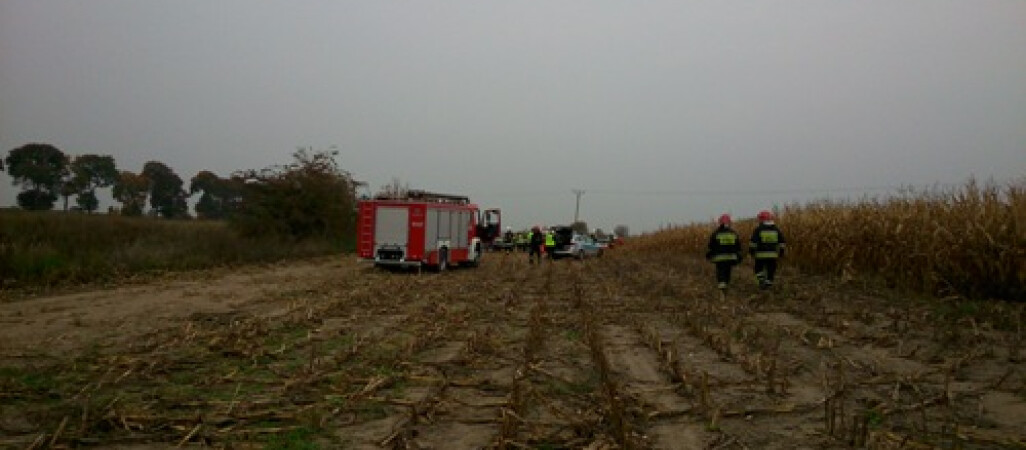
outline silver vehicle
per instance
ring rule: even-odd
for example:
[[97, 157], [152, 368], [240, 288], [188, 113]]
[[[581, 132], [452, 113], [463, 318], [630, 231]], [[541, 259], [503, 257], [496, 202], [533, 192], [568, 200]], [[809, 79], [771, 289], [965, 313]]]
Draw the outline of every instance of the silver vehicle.
[[568, 242], [558, 246], [553, 253], [553, 258], [573, 257], [579, 259], [602, 256], [604, 247], [589, 236], [575, 233]]

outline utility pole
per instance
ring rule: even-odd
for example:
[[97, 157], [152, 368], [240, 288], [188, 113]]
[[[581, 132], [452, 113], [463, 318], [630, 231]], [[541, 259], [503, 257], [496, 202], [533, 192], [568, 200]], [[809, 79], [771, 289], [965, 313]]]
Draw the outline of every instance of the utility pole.
[[586, 192], [584, 190], [576, 189], [571, 190], [576, 196], [576, 202], [574, 220], [575, 225], [579, 220], [579, 209], [581, 196]]

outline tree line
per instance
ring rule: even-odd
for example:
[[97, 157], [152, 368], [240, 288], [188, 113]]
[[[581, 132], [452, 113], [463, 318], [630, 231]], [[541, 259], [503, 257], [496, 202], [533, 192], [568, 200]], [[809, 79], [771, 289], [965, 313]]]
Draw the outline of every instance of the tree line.
[[335, 151], [327, 152], [301, 149], [293, 154], [293, 163], [256, 170], [239, 170], [224, 178], [204, 169], [192, 177], [187, 190], [181, 177], [167, 165], [158, 161], [148, 161], [138, 173], [120, 169], [112, 156], [95, 154], [69, 155], [52, 145], [43, 143], [30, 143], [11, 150], [0, 162], [0, 170], [5, 170], [22, 190], [17, 196], [17, 204], [22, 209], [36, 211], [52, 210], [59, 199], [63, 199], [63, 209], [67, 212], [72, 196], [79, 210], [90, 213], [98, 209], [97, 189], [112, 188], [112, 197], [122, 205], [117, 212], [126, 216], [148, 215], [169, 219], [190, 219], [187, 199], [198, 194], [194, 217], [202, 219], [226, 219], [244, 234], [289, 236], [297, 238], [316, 236], [344, 236], [352, 230], [356, 189], [360, 184], [337, 164]]

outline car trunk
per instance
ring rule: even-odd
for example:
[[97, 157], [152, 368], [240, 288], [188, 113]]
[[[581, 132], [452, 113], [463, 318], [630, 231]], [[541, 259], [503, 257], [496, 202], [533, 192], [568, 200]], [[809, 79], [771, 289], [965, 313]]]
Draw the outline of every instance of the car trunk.
[[555, 244], [555, 250], [562, 250], [571, 245], [574, 232], [572, 228], [567, 226], [560, 226], [552, 228]]

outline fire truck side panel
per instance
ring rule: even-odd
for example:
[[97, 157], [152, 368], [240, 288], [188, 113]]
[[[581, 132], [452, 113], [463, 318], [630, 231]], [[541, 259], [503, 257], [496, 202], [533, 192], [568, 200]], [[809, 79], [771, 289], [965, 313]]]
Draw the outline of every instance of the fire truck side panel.
[[425, 248], [428, 253], [428, 262], [433, 265], [438, 263], [438, 257], [439, 241], [448, 241], [449, 237], [450, 221], [451, 213], [448, 209], [441, 207], [428, 208], [427, 219], [427, 227]]
[[[438, 210], [438, 225], [437, 230], [436, 243], [439, 241], [451, 241], [452, 237], [451, 231], [453, 211], [445, 209]], [[449, 247], [452, 247], [450, 243]]]
[[430, 252], [436, 250], [438, 233], [439, 211], [434, 208], [428, 208], [426, 212], [425, 227], [425, 244], [424, 242], [425, 252]]
[[425, 238], [425, 250], [431, 255], [426, 259], [432, 264], [437, 263], [437, 252], [440, 242], [448, 247], [449, 261], [455, 263], [467, 260], [469, 255], [470, 232], [473, 215], [471, 211], [460, 209], [440, 206], [438, 207], [429, 207], [427, 214]]
[[463, 210], [457, 210], [452, 212], [452, 219], [450, 229], [451, 242], [450, 251], [451, 260], [455, 262], [461, 262], [468, 259], [468, 234], [467, 236], [470, 215], [469, 211]]
[[409, 229], [408, 251], [405, 258], [410, 261], [421, 261], [427, 258], [427, 254], [425, 238], [426, 206], [422, 204], [412, 204], [407, 207], [409, 211], [408, 217]]
[[458, 246], [461, 248], [469, 248], [469, 236], [471, 217], [472, 215], [470, 211], [460, 211], [459, 214], [460, 218], [457, 225], [454, 230], [454, 234], [458, 237]]

